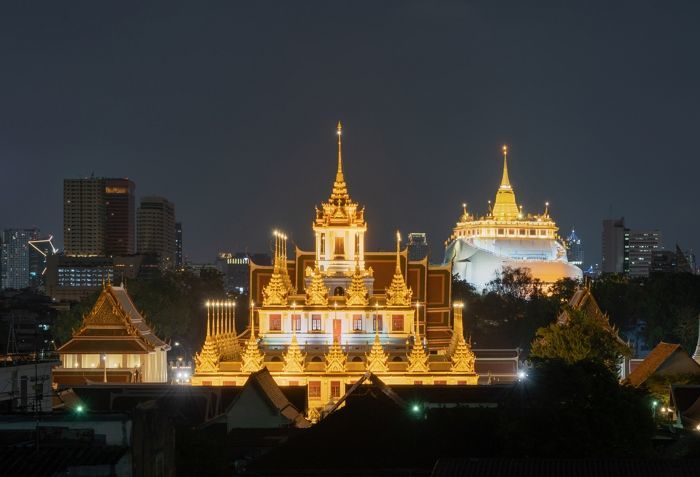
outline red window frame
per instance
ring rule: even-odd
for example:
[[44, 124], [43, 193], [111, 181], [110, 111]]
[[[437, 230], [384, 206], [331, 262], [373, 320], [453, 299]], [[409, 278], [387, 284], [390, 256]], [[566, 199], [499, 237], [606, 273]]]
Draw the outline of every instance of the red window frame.
[[321, 396], [321, 382], [319, 381], [309, 381], [308, 384], [308, 392], [309, 398], [320, 398]]
[[282, 315], [280, 314], [271, 314], [268, 319], [269, 321], [269, 331], [281, 331], [282, 323]]
[[292, 330], [295, 331], [301, 331], [301, 315], [299, 314], [292, 314], [291, 319]]
[[379, 331], [379, 332], [383, 331], [383, 318], [381, 314], [375, 314], [374, 321], [373, 323], [374, 329], [373, 331]]
[[404, 315], [392, 315], [392, 331], [395, 332], [400, 331], [404, 331]]
[[341, 385], [340, 381], [331, 381], [330, 383], [331, 397], [334, 398], [339, 398], [340, 396], [340, 389]]
[[322, 315], [320, 314], [312, 314], [311, 317], [311, 330], [314, 331], [322, 331]]
[[362, 331], [363, 327], [363, 315], [361, 314], [354, 314], [353, 317], [353, 331]]

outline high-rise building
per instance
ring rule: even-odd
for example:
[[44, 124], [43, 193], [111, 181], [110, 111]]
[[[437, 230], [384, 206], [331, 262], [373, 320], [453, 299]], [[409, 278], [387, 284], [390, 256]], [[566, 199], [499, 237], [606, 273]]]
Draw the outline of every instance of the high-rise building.
[[109, 256], [134, 254], [135, 249], [134, 209], [135, 205], [134, 195], [135, 185], [131, 180], [116, 178], [98, 178], [92, 177], [79, 179], [64, 179], [64, 244], [66, 256]]
[[629, 270], [628, 272], [630, 277], [648, 277], [650, 273], [652, 264], [652, 258], [655, 251], [663, 250], [661, 233], [657, 230], [642, 231], [632, 230], [629, 233]]
[[425, 233], [408, 233], [408, 250], [409, 260], [421, 260], [427, 257], [429, 253], [429, 248], [427, 240]]
[[137, 249], [139, 254], [149, 254], [158, 256], [162, 268], [171, 268], [175, 267], [176, 249], [175, 205], [163, 197], [143, 197], [137, 212], [137, 232], [138, 238]]
[[183, 258], [183, 254], [182, 231], [182, 223], [178, 221], [175, 225], [176, 230], [175, 231], [175, 238], [176, 242], [175, 249], [175, 268], [180, 268], [184, 265]]
[[601, 269], [602, 273], [629, 273], [629, 229], [625, 228], [624, 218], [618, 219], [603, 219], [602, 247], [602, 264]]
[[64, 247], [66, 255], [73, 256], [103, 256], [105, 252], [105, 224], [106, 220], [104, 191], [105, 179], [92, 177], [80, 179], [64, 179]]
[[135, 253], [136, 247], [135, 224], [135, 199], [134, 195], [135, 187], [134, 182], [128, 179], [105, 179], [104, 191], [105, 207], [105, 240], [104, 251], [107, 256], [131, 255]]
[[567, 258], [569, 262], [583, 269], [584, 257], [584, 250], [583, 245], [581, 240], [576, 233], [573, 228], [566, 240], [567, 250]]
[[2, 288], [22, 289], [30, 286], [30, 248], [29, 241], [37, 239], [39, 231], [37, 228], [27, 228], [25, 229], [5, 229], [2, 233], [2, 242], [0, 258], [2, 273], [1, 282]]

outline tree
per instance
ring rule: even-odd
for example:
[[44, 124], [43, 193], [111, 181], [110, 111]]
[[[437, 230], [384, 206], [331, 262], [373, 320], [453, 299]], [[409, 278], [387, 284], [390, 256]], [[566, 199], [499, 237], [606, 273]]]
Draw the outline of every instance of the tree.
[[535, 359], [527, 378], [518, 384], [515, 391], [503, 405], [503, 411], [500, 415], [502, 432], [507, 443], [504, 447], [510, 456], [544, 458], [647, 457], [652, 453], [651, 440], [654, 430], [652, 415], [651, 398], [641, 390], [620, 384], [616, 375], [602, 363], [585, 359], [570, 363], [560, 359]]
[[538, 329], [534, 340], [531, 346], [531, 356], [537, 358], [560, 359], [567, 363], [572, 364], [582, 361], [588, 360], [602, 364], [615, 373], [622, 358], [631, 354], [630, 349], [618, 338], [615, 330], [606, 323], [597, 318], [579, 310], [566, 308], [569, 318], [565, 323], [555, 322], [546, 327]]

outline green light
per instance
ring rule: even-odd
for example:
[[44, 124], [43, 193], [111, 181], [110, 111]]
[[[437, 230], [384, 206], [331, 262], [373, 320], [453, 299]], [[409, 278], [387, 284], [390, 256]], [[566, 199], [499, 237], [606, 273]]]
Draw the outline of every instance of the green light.
[[654, 408], [658, 406], [658, 401], [654, 400], [652, 403], [652, 405]]
[[420, 411], [420, 406], [418, 404], [414, 404], [412, 407], [412, 411], [415, 413], [421, 412]]
[[75, 408], [76, 413], [81, 414], [86, 410], [82, 404], [79, 405], [78, 404]]

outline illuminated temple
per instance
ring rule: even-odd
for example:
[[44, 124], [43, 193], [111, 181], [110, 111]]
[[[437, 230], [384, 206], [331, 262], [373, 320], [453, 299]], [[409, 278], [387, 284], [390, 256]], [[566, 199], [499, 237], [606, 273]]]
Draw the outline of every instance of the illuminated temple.
[[503, 146], [503, 171], [502, 178], [493, 206], [489, 200], [489, 212], [483, 217], [474, 217], [463, 204], [463, 212], [446, 244], [445, 263], [452, 263], [454, 272], [473, 285], [478, 291], [482, 291], [490, 281], [500, 276], [505, 267], [528, 269], [532, 276], [547, 284], [551, 284], [563, 278], [581, 279], [582, 270], [567, 261], [566, 250], [557, 234], [558, 228], [549, 213], [549, 204], [545, 203], [545, 211], [541, 215], [525, 214], [521, 205], [517, 204], [514, 190], [509, 180], [507, 161], [507, 147]]
[[249, 328], [237, 337], [232, 319], [232, 307], [224, 302], [209, 303], [206, 341], [196, 359], [196, 371], [191, 382], [196, 385], [243, 385], [250, 374], [266, 366], [279, 385], [308, 385], [308, 406], [312, 414], [341, 397], [347, 388], [370, 370], [388, 384], [421, 384], [425, 385], [476, 384], [475, 356], [463, 336], [461, 307], [451, 307], [451, 266], [430, 266], [426, 258], [411, 262], [397, 232], [395, 252], [368, 252], [365, 248], [365, 209], [351, 199], [343, 172], [341, 127], [338, 123], [337, 170], [330, 197], [316, 208], [313, 223], [315, 249], [311, 251], [294, 250], [294, 258], [288, 259], [287, 237], [276, 231], [274, 261], [270, 267], [250, 263], [251, 314]]

